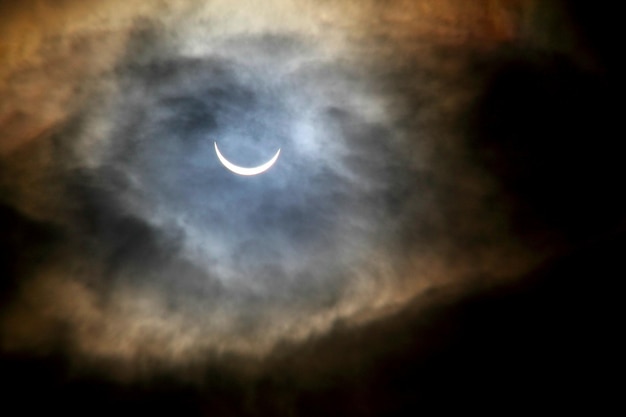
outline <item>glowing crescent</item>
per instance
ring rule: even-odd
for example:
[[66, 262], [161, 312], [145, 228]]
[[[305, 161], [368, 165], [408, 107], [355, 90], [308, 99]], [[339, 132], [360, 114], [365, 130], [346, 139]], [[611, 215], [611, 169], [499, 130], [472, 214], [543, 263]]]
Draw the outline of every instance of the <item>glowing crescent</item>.
[[234, 173], [245, 176], [251, 176], [260, 174], [268, 170], [275, 163], [279, 156], [280, 152], [280, 147], [274, 156], [270, 160], [263, 164], [256, 167], [249, 168], [238, 166], [234, 164], [229, 161], [221, 154], [219, 150], [216, 142], [214, 142], [216, 152], [217, 156], [220, 161], [226, 168]]

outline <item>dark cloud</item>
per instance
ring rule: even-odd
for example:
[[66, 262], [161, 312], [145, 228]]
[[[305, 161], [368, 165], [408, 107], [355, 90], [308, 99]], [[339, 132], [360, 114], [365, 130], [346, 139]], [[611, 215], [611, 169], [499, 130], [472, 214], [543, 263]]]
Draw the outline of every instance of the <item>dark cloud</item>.
[[498, 55], [498, 60], [485, 67], [491, 75], [477, 111], [477, 120], [472, 129], [485, 161], [523, 203], [521, 210], [531, 210], [520, 214], [520, 219], [542, 219], [541, 225], [523, 224], [519, 228], [530, 229], [554, 224], [572, 239], [585, 239], [604, 230], [611, 230], [622, 221], [624, 207], [616, 193], [624, 173], [619, 160], [619, 141], [614, 136], [618, 123], [611, 82], [599, 72], [586, 70], [575, 63], [571, 57], [539, 51], [521, 51], [513, 49]]

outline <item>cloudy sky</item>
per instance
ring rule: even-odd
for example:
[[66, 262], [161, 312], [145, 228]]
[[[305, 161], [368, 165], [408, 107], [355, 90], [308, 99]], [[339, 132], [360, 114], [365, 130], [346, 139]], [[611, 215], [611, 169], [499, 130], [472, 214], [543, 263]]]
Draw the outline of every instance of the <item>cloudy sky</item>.
[[[614, 324], [609, 293], [625, 269], [618, 261], [625, 242], [619, 111], [612, 103], [621, 96], [611, 19], [600, 6], [593, 9], [557, 0], [414, 1], [213, 0], [54, 2], [0, 2], [0, 373], [14, 403], [33, 413], [52, 409], [83, 415], [86, 406], [94, 414], [263, 415], [396, 415], [465, 404], [469, 407], [549, 400], [556, 405], [575, 390], [586, 393], [592, 367], [581, 352], [606, 344]], [[215, 143], [233, 164], [256, 167], [281, 152], [271, 169], [257, 176], [240, 176], [226, 169], [215, 154]]]

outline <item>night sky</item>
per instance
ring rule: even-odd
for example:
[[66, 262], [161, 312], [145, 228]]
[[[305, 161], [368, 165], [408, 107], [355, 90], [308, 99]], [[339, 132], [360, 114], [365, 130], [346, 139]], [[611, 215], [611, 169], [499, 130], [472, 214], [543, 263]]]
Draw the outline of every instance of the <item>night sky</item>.
[[[625, 278], [626, 212], [622, 142], [623, 67], [619, 62], [618, 15], [605, 1], [517, 0], [328, 0], [44, 1], [0, 1], [0, 405], [21, 415], [342, 416], [395, 416], [477, 411], [507, 415], [515, 411], [608, 409], [618, 400], [618, 339], [623, 313], [617, 284]], [[233, 164], [251, 167], [266, 162], [280, 149], [280, 157], [266, 173], [247, 177], [232, 173], [218, 161], [214, 143]]]

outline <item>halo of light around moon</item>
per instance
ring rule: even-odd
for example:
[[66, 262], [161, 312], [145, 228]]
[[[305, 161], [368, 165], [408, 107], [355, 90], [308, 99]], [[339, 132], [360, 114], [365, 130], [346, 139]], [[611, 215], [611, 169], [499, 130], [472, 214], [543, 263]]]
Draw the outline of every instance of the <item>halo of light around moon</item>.
[[223, 165], [230, 171], [239, 175], [248, 176], [252, 176], [260, 174], [265, 172], [271, 168], [277, 160], [280, 154], [280, 147], [274, 156], [268, 161], [261, 165], [254, 167], [242, 167], [234, 164], [227, 160], [221, 153], [218, 147], [216, 142], [214, 142], [215, 150], [218, 158]]

